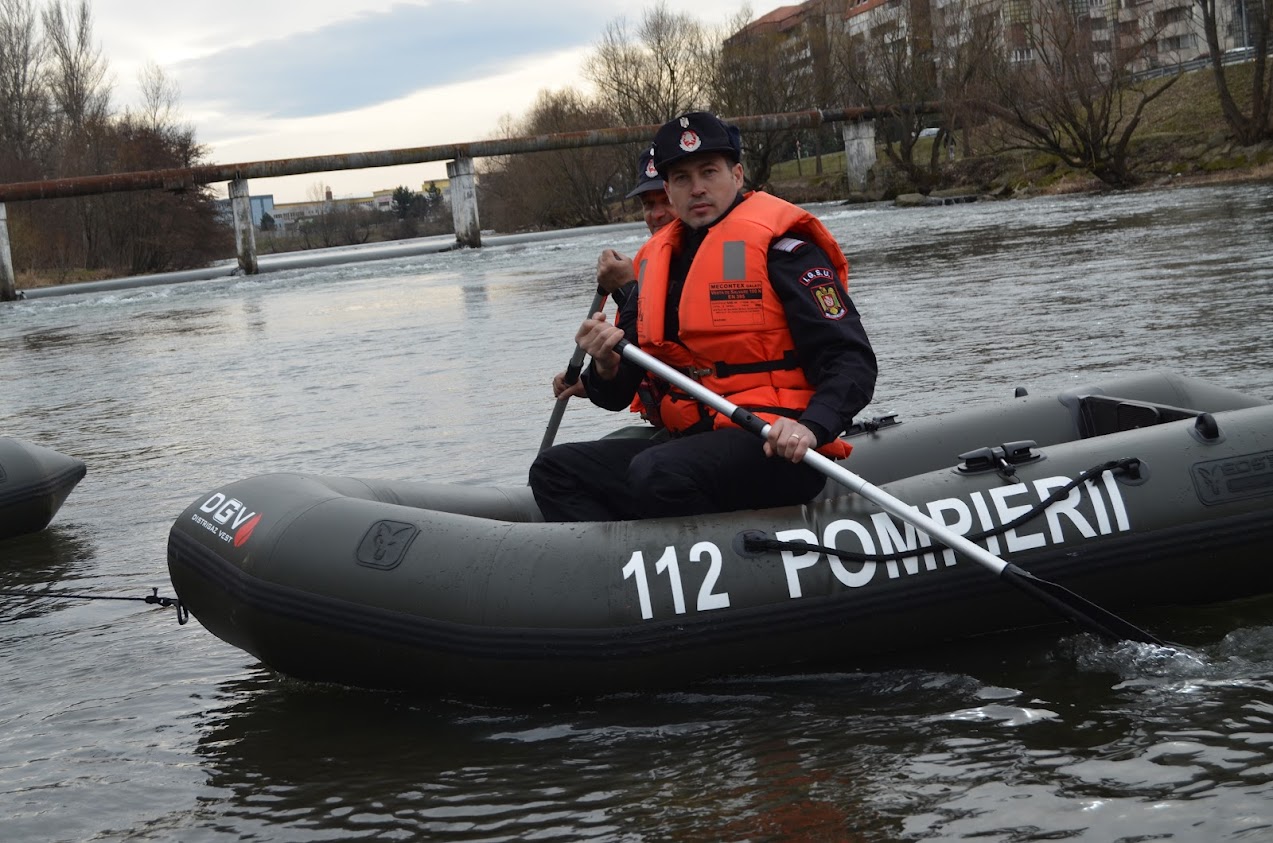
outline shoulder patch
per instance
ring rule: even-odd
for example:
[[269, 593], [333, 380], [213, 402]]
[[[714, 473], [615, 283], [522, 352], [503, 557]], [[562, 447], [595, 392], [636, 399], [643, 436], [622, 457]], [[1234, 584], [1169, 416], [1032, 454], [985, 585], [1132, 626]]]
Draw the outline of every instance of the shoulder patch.
[[838, 286], [832, 282], [811, 288], [810, 291], [818, 305], [824, 318], [829, 320], [836, 321], [841, 319], [846, 315], [847, 310], [840, 296]]
[[790, 253], [794, 253], [809, 244], [805, 241], [796, 238], [788, 237], [783, 237], [774, 242], [771, 247], [773, 249]]
[[801, 276], [799, 280], [802, 285], [808, 287], [815, 282], [826, 283], [835, 281], [837, 277], [833, 270], [828, 267], [816, 267], [807, 270]]

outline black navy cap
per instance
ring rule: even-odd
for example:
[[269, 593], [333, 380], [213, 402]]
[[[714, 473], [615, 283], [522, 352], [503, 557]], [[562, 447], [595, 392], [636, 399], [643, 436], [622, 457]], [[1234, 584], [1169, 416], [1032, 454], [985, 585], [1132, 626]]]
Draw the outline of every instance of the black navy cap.
[[636, 185], [630, 192], [626, 194], [625, 198], [632, 198], [641, 194], [655, 190], [665, 190], [665, 185], [653, 163], [653, 148], [651, 147], [643, 151], [638, 160], [638, 181]]
[[665, 178], [669, 165], [689, 155], [704, 152], [718, 152], [726, 155], [736, 162], [740, 160], [741, 150], [741, 135], [737, 128], [725, 123], [711, 113], [702, 111], [683, 114], [663, 125], [656, 134], [653, 146], [653, 163], [659, 174]]

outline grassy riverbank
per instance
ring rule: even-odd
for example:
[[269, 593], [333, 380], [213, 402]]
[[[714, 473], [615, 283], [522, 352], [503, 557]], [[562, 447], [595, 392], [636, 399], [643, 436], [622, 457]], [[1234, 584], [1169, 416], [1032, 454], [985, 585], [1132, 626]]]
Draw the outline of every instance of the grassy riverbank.
[[[1211, 69], [1188, 72], [1160, 97], [1147, 106], [1128, 153], [1139, 182], [1137, 190], [1196, 184], [1273, 180], [1273, 142], [1243, 148], [1230, 140]], [[1088, 173], [1069, 168], [1051, 156], [1033, 152], [979, 153], [958, 150], [955, 161], [944, 164], [942, 187], [960, 191], [1022, 197], [1032, 195], [1109, 190], [1107, 186]], [[797, 201], [831, 200], [849, 198], [886, 199], [911, 189], [880, 152], [874, 188], [869, 196], [849, 197], [845, 179], [844, 152], [822, 155], [822, 175], [814, 175], [815, 160], [787, 161], [774, 167], [771, 183], [775, 193]], [[1228, 66], [1231, 89], [1241, 109], [1249, 106], [1251, 63]], [[927, 160], [932, 141], [920, 139], [915, 160]]]

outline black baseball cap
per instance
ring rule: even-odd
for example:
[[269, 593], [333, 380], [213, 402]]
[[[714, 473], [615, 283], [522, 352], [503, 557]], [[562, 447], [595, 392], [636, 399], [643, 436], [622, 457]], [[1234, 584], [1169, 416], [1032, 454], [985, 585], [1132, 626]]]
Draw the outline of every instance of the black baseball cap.
[[669, 165], [689, 155], [704, 152], [716, 152], [724, 154], [736, 163], [741, 159], [741, 135], [737, 128], [722, 121], [712, 113], [699, 111], [684, 114], [663, 125], [656, 134], [653, 145], [653, 163], [660, 176], [665, 177]]
[[653, 148], [651, 147], [643, 151], [638, 159], [638, 180], [636, 185], [624, 198], [632, 198], [644, 193], [656, 190], [665, 190], [665, 185], [653, 163]]

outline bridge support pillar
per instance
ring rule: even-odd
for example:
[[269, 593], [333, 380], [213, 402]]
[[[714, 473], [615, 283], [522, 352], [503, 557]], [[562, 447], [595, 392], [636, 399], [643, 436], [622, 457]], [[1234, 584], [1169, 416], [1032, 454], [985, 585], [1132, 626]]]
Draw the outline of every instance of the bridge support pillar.
[[230, 181], [229, 186], [237, 257], [240, 270], [246, 275], [254, 275], [259, 272], [256, 247], [248, 180], [241, 178]]
[[480, 223], [479, 219], [474, 166], [472, 158], [458, 158], [447, 163], [447, 171], [450, 182], [450, 198], [457, 244], [466, 247], [479, 248], [481, 244]]
[[843, 123], [842, 134], [845, 148], [847, 177], [850, 190], [857, 192], [865, 192], [867, 187], [867, 179], [869, 171], [877, 162], [875, 139], [876, 135], [875, 120], [855, 120]]
[[16, 277], [13, 267], [7, 221], [7, 211], [4, 203], [0, 202], [0, 301], [13, 301], [17, 299], [16, 286]]

